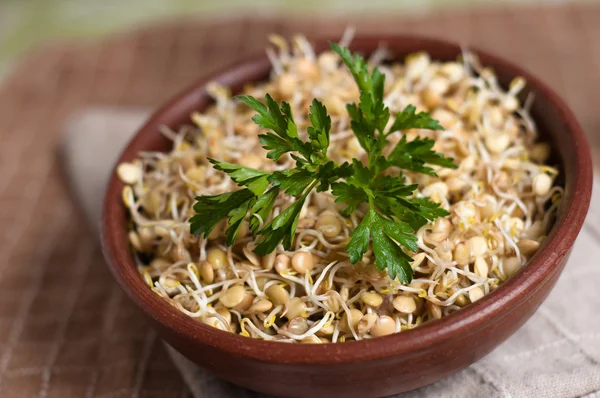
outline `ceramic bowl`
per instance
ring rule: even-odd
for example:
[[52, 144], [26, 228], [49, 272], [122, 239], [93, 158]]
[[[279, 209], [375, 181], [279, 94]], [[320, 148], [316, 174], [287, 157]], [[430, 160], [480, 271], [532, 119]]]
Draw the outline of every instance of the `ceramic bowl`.
[[[552, 144], [554, 162], [560, 166], [565, 195], [557, 215], [557, 221], [547, 239], [535, 256], [513, 277], [496, 290], [474, 303], [444, 318], [398, 334], [356, 342], [316, 345], [280, 343], [256, 340], [218, 330], [196, 321], [173, 308], [149, 289], [138, 273], [127, 240], [127, 212], [121, 201], [122, 183], [113, 175], [109, 182], [104, 204], [103, 227], [103, 250], [111, 270], [121, 287], [145, 315], [160, 337], [192, 361], [228, 381], [253, 390], [280, 396], [336, 396], [351, 397], [384, 396], [417, 388], [429, 384], [473, 363], [488, 353], [510, 336], [526, 322], [548, 295], [562, 271], [587, 212], [592, 186], [592, 167], [587, 143], [580, 126], [563, 100], [551, 89], [532, 74], [494, 55], [473, 49], [483, 64], [494, 68], [503, 87], [515, 76], [523, 76], [529, 84], [523, 95], [535, 93], [532, 114], [544, 139]], [[156, 111], [126, 147], [117, 162], [132, 161], [140, 151], [168, 151], [171, 143], [159, 133], [158, 126], [166, 125], [174, 129], [187, 122], [192, 111], [205, 109], [212, 103], [205, 89], [207, 82], [214, 80], [230, 87], [234, 93], [239, 92], [244, 84], [267, 79], [270, 71], [270, 63], [264, 54], [224, 69], [216, 75], [201, 79]], [[383, 43], [398, 60], [415, 51], [427, 51], [434, 59], [447, 60], [456, 59], [461, 51], [459, 45], [439, 40], [401, 36], [356, 38], [350, 48], [367, 55]], [[314, 40], [316, 51], [326, 48], [327, 40]]]

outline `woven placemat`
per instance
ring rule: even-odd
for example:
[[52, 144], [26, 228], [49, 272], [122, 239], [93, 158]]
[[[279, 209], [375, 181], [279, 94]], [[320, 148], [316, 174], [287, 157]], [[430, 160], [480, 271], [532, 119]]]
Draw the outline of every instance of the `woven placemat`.
[[[95, 241], [75, 203], [69, 197], [55, 150], [66, 120], [75, 110], [95, 105], [155, 107], [197, 78], [264, 48], [266, 35], [271, 32], [339, 35], [348, 22], [320, 18], [302, 19], [252, 18], [180, 21], [166, 25], [149, 27], [96, 43], [58, 44], [31, 53], [0, 87], [0, 217], [2, 229], [0, 233], [0, 397], [188, 397], [189, 393], [156, 337], [111, 279]], [[600, 119], [595, 109], [600, 102], [600, 49], [596, 44], [600, 36], [600, 6], [557, 6], [543, 9], [524, 8], [412, 17], [389, 16], [352, 22], [360, 33], [405, 32], [438, 36], [489, 49], [530, 69], [565, 96], [588, 133], [594, 152], [598, 153]]]

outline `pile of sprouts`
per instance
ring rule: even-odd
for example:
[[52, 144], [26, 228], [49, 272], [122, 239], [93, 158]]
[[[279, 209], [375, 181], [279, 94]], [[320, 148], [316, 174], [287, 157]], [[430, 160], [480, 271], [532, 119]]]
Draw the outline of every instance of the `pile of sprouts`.
[[[233, 191], [237, 186], [227, 175], [211, 167], [208, 157], [267, 171], [286, 170], [295, 162], [287, 153], [277, 163], [268, 159], [257, 138], [261, 129], [252, 121], [253, 111], [233, 98], [228, 88], [211, 83], [207, 88], [216, 103], [204, 112], [191, 114], [194, 125], [182, 126], [177, 132], [164, 127], [161, 132], [174, 143], [171, 152], [142, 152], [135, 161], [118, 165], [117, 173], [125, 185], [122, 198], [131, 215], [129, 238], [141, 274], [151, 289], [178, 310], [203, 323], [225, 331], [264, 340], [309, 343], [327, 343], [366, 339], [400, 332], [440, 318], [482, 298], [512, 276], [537, 252], [552, 224], [564, 189], [554, 183], [558, 170], [545, 164], [551, 152], [547, 143], [537, 141], [537, 128], [528, 111], [531, 101], [521, 104], [517, 96], [526, 82], [516, 77], [507, 91], [500, 87], [492, 70], [481, 66], [475, 56], [465, 50], [454, 62], [437, 62], [424, 52], [409, 55], [403, 63], [385, 63], [389, 55], [384, 47], [374, 52], [368, 61], [386, 74], [385, 101], [391, 112], [399, 112], [409, 104], [429, 113], [445, 128], [440, 131], [415, 129], [404, 133], [409, 141], [419, 136], [435, 139], [435, 150], [455, 159], [458, 169], [434, 167], [438, 177], [407, 172], [407, 182], [420, 185], [415, 197], [428, 197], [451, 214], [424, 225], [416, 232], [419, 250], [411, 253], [414, 278], [408, 285], [392, 279], [376, 267], [371, 250], [356, 264], [351, 264], [344, 249], [351, 233], [365, 214], [363, 207], [345, 218], [329, 192], [312, 192], [300, 214], [292, 249], [285, 251], [282, 245], [265, 257], [254, 254], [255, 241], [245, 220], [233, 246], [225, 246], [224, 222], [217, 226], [206, 239], [191, 235], [189, 222], [195, 197]], [[359, 93], [352, 77], [334, 52], [315, 54], [308, 41], [300, 35], [288, 42], [279, 36], [270, 37], [275, 48], [266, 51], [273, 64], [270, 80], [246, 86], [242, 94], [262, 98], [269, 92], [276, 100], [290, 102], [300, 134], [306, 134], [308, 108], [315, 97], [324, 103], [332, 120], [329, 155], [337, 163], [366, 157], [351, 129], [345, 103], [357, 102]], [[287, 196], [281, 193], [274, 204], [271, 219], [290, 203]], [[339, 44], [348, 46], [349, 35]]]

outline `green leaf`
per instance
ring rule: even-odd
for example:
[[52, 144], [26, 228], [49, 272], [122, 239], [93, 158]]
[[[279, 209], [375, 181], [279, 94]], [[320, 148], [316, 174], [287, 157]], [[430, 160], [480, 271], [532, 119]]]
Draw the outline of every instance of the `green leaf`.
[[362, 260], [363, 256], [367, 251], [369, 247], [372, 223], [372, 218], [375, 211], [369, 211], [365, 216], [362, 221], [350, 234], [351, 239], [346, 247], [346, 251], [348, 252], [351, 263], [355, 263]]
[[332, 193], [336, 198], [336, 202], [340, 203], [345, 202], [347, 206], [344, 211], [344, 214], [348, 215], [357, 209], [360, 204], [370, 202], [375, 197], [371, 187], [373, 180], [371, 171], [355, 158], [350, 166], [352, 174], [346, 177], [346, 182], [337, 182], [332, 185]]
[[274, 99], [268, 94], [265, 95], [265, 101], [266, 105], [262, 103], [252, 96], [236, 96], [235, 98], [241, 101], [257, 112], [259, 113], [253, 117], [253, 121], [261, 127], [274, 131], [276, 134], [285, 139], [289, 137], [297, 137], [296, 125], [292, 123], [292, 127], [290, 129], [290, 121], [294, 122], [289, 105], [283, 101], [281, 108]]
[[354, 212], [363, 203], [368, 202], [368, 196], [364, 189], [342, 182], [338, 182], [331, 185], [332, 195], [336, 197], [335, 203], [345, 203], [346, 207], [342, 213], [347, 216]]
[[359, 107], [355, 104], [348, 104], [346, 107], [351, 120], [351, 128], [353, 131], [362, 148], [368, 153], [370, 153], [376, 141], [375, 138], [375, 128], [368, 123]]
[[389, 110], [383, 105], [383, 100], [385, 81], [385, 76], [375, 67], [371, 73], [368, 65], [364, 58], [357, 54], [353, 54], [346, 48], [342, 48], [334, 43], [330, 43], [331, 49], [338, 54], [351, 73], [360, 90], [360, 108], [372, 125], [382, 131], [389, 118]]
[[225, 234], [226, 238], [226, 245], [230, 246], [234, 244], [237, 237], [237, 235], [250, 206], [251, 201], [247, 201], [238, 208], [231, 210], [228, 215], [230, 216], [229, 220], [229, 224]]
[[215, 169], [225, 172], [231, 177], [234, 182], [241, 186], [245, 186], [253, 192], [257, 196], [261, 195], [266, 189], [269, 183], [267, 179], [269, 175], [267, 172], [226, 162], [218, 161], [214, 159], [208, 158], [209, 162], [213, 164]]
[[[415, 232], [409, 224], [401, 221], [394, 221], [379, 215], [379, 220], [383, 227], [383, 232], [402, 246], [414, 252], [418, 251], [417, 238], [413, 233]], [[407, 253], [402, 252], [402, 258], [408, 261], [412, 261], [411, 257], [406, 254]]]
[[431, 167], [426, 166], [427, 163], [449, 168], [456, 169], [458, 166], [453, 163], [453, 159], [444, 157], [441, 153], [436, 152], [432, 149], [435, 143], [434, 140], [426, 138], [422, 139], [420, 137], [408, 142], [405, 135], [401, 139], [388, 157], [389, 164], [405, 170], [409, 170], [434, 176], [438, 176]]
[[268, 151], [267, 158], [277, 161], [284, 154], [292, 151], [293, 149], [291, 143], [283, 139], [272, 133], [268, 133], [259, 135], [259, 141], [263, 148]]
[[[268, 151], [267, 158], [277, 161], [283, 154], [294, 151], [298, 152], [305, 158], [304, 161], [310, 161], [313, 150], [313, 145], [309, 142], [304, 142], [298, 138], [297, 126], [294, 121], [290, 105], [282, 101], [280, 105], [267, 93], [265, 99], [266, 105], [251, 96], [241, 96], [235, 97], [259, 113], [253, 117], [254, 122], [262, 127], [273, 131], [259, 135], [259, 141], [264, 149]], [[328, 129], [313, 132], [317, 138], [328, 145], [329, 138], [330, 120], [327, 125], [327, 115], [322, 115], [320, 108], [314, 110], [319, 114], [315, 115], [315, 119], [320, 126]]]
[[226, 173], [237, 183], [243, 184], [245, 182], [254, 178], [264, 176], [269, 174], [264, 171], [239, 165], [208, 158], [209, 162], [213, 164], [215, 169], [222, 171]]
[[357, 186], [366, 188], [370, 188], [371, 183], [374, 179], [374, 177], [369, 169], [365, 166], [357, 159], [353, 159], [352, 168], [353, 166], [353, 173], [352, 178], [349, 182]]
[[373, 190], [377, 196], [385, 196], [393, 198], [406, 197], [412, 195], [414, 191], [418, 188], [418, 184], [405, 185], [403, 176], [395, 177], [388, 175], [380, 177], [373, 182]]
[[247, 203], [255, 198], [254, 193], [249, 188], [213, 196], [199, 196], [195, 198], [196, 202], [193, 207], [196, 214], [190, 219], [190, 232], [196, 236], [208, 236], [212, 230], [219, 222], [232, 214], [239, 215], [236, 210], [243, 206], [247, 206]]
[[262, 195], [258, 197], [251, 210], [252, 215], [249, 221], [249, 226], [253, 234], [256, 234], [260, 226], [260, 222], [258, 218], [254, 216], [254, 214], [258, 215], [264, 221], [266, 221], [271, 213], [274, 204], [280, 190], [277, 186], [271, 188], [266, 192]]
[[387, 270], [389, 276], [393, 279], [397, 278], [403, 283], [409, 283], [412, 279], [413, 272], [410, 265], [411, 257], [403, 251], [402, 246], [414, 251], [418, 249], [416, 244], [417, 239], [413, 234], [413, 230], [408, 224], [401, 221], [394, 221], [386, 218], [372, 208], [365, 216], [360, 224], [351, 234], [351, 239], [346, 248], [352, 263], [360, 261], [368, 249], [370, 239], [372, 239], [372, 246], [378, 268], [382, 270]]
[[284, 229], [272, 230], [264, 231], [263, 235], [261, 239], [258, 243], [254, 250], [255, 253], [261, 255], [266, 255], [274, 251], [277, 247], [282, 241], [288, 231]]
[[372, 96], [383, 94], [384, 75], [382, 74], [375, 67], [376, 72], [371, 76], [367, 62], [365, 61], [363, 57], [357, 54], [352, 54], [348, 48], [342, 48], [338, 45], [334, 43], [330, 43], [331, 49], [338, 54], [351, 73], [361, 92], [365, 92]]
[[385, 79], [385, 75], [380, 72], [378, 68], [374, 68], [371, 77], [372, 86], [373, 90], [373, 94], [374, 98], [382, 100], [384, 95]]
[[390, 207], [389, 211], [395, 215], [397, 219], [407, 222], [414, 230], [417, 230], [429, 222], [434, 220], [439, 217], [445, 217], [451, 214], [440, 206], [440, 204], [435, 203], [426, 198], [411, 198], [397, 201], [394, 205]]
[[313, 148], [310, 142], [304, 142], [297, 138], [292, 138], [291, 141], [293, 150], [299, 153], [303, 156], [305, 161], [300, 162], [302, 163], [309, 162], [311, 163], [314, 162], [313, 152]]
[[274, 172], [268, 179], [270, 182], [284, 190], [288, 194], [292, 196], [300, 196], [304, 191], [315, 179], [314, 174], [302, 169], [292, 169], [281, 172]]
[[303, 196], [291, 205], [258, 232], [259, 235], [263, 235], [257, 244], [254, 252], [260, 255], [265, 255], [271, 253], [279, 244], [283, 242], [284, 249], [289, 250], [293, 242], [300, 212], [307, 196]]
[[412, 105], [407, 105], [403, 111], [398, 113], [394, 122], [389, 130], [388, 134], [398, 131], [402, 131], [417, 128], [433, 130], [444, 130], [437, 120], [431, 118], [429, 114], [425, 112], [416, 113], [416, 107]]
[[338, 166], [334, 161], [328, 161], [319, 167], [316, 173], [317, 180], [320, 182], [317, 188], [317, 192], [323, 192], [329, 190], [331, 184], [340, 179], [344, 178], [348, 178], [352, 175], [354, 171], [352, 165], [346, 162]]
[[372, 234], [373, 244], [373, 251], [375, 256], [377, 267], [382, 270], [387, 270], [388, 274], [391, 279], [397, 279], [402, 283], [410, 283], [413, 275], [412, 267], [410, 265], [412, 258], [405, 253], [397, 243], [392, 240], [388, 234], [383, 229], [373, 228]]
[[303, 142], [298, 139], [297, 127], [294, 121], [290, 105], [283, 101], [280, 106], [268, 93], [265, 97], [265, 105], [252, 96], [239, 96], [235, 97], [259, 113], [253, 117], [253, 121], [261, 127], [272, 130], [273, 131], [259, 136], [259, 141], [268, 152], [267, 157], [274, 160], [277, 160], [285, 153], [293, 151], [300, 151], [305, 156], [310, 156], [310, 153], [306, 153], [305, 146]]
[[313, 126], [306, 128], [313, 147], [325, 154], [328, 148], [330, 139], [331, 119], [327, 112], [326, 107], [321, 102], [316, 99], [314, 99], [310, 108], [309, 118]]
[[359, 109], [361, 110], [369, 126], [374, 130], [381, 132], [384, 130], [390, 117], [389, 110], [383, 103], [383, 95], [374, 97], [368, 93], [364, 92], [361, 92], [360, 97]]
[[427, 198], [416, 198], [407, 200], [412, 204], [419, 206], [419, 213], [428, 220], [431, 221], [439, 217], [445, 217], [451, 214], [444, 209], [440, 207], [440, 204], [432, 201]]
[[369, 68], [364, 58], [355, 53], [354, 55], [346, 48], [341, 48], [332, 42], [331, 47], [334, 52], [338, 53], [345, 64], [351, 73], [360, 90], [360, 102], [358, 105], [352, 104], [346, 106], [351, 120], [351, 127], [357, 138], [361, 146], [369, 153], [375, 150], [376, 155], [381, 152], [382, 145], [377, 143], [376, 131], [382, 133], [389, 119], [389, 109], [384, 105], [383, 100], [385, 77], [377, 68], [373, 68], [373, 72], [369, 73]]
[[[295, 124], [292, 112], [291, 107], [287, 102], [282, 101], [280, 108], [284, 116], [285, 114], [286, 130], [287, 136], [294, 138], [298, 138], [297, 127]], [[275, 109], [277, 109], [277, 105], [276, 101], [271, 98], [269, 94], [265, 95], [269, 104]]]
[[[241, 101], [254, 110], [259, 114], [255, 115], [252, 119], [256, 124], [263, 128], [272, 130], [277, 132], [278, 135], [282, 128], [282, 127], [278, 121], [276, 115], [272, 115], [269, 109], [265, 105], [255, 98], [251, 96], [237, 96], [235, 98]], [[285, 125], [283, 127], [285, 130]]]

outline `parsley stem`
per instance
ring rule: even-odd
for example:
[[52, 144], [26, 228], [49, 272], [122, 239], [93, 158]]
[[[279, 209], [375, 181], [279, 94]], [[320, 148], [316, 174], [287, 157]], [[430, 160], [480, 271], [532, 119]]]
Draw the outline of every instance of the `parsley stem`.
[[313, 181], [307, 188], [303, 194], [301, 198], [301, 200], [305, 200], [310, 192], [316, 187], [319, 182], [319, 180], [315, 179]]
[[375, 205], [373, 197], [369, 195], [368, 198], [368, 200], [370, 208], [371, 209], [375, 210]]

